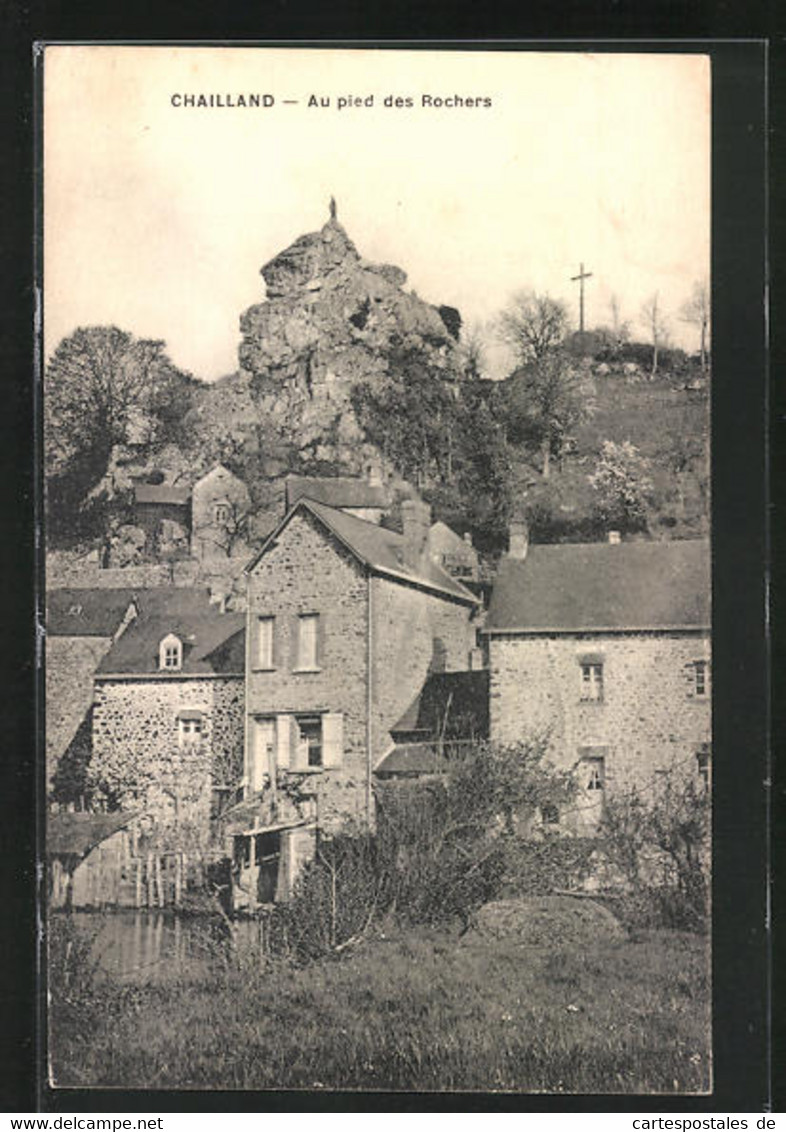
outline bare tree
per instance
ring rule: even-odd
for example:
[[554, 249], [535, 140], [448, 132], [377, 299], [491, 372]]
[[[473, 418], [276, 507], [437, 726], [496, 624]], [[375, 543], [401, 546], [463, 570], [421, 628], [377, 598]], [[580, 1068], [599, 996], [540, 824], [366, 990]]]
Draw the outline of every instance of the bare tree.
[[706, 371], [707, 365], [707, 350], [710, 321], [710, 305], [709, 286], [706, 278], [695, 282], [689, 297], [682, 305], [680, 309], [680, 316], [682, 320], [696, 326], [700, 333], [700, 359], [702, 371]]
[[609, 301], [609, 306], [611, 317], [611, 328], [617, 348], [624, 344], [630, 337], [630, 322], [622, 318], [621, 311], [621, 306], [619, 298], [616, 294], [612, 294]]
[[641, 319], [648, 327], [651, 337], [653, 348], [651, 375], [653, 378], [657, 373], [659, 350], [665, 343], [667, 330], [666, 323], [659, 300], [659, 295], [656, 290], [641, 306]]
[[569, 323], [568, 309], [564, 303], [545, 294], [539, 294], [531, 290], [524, 290], [516, 293], [507, 309], [499, 317], [499, 337], [514, 351], [517, 361], [522, 364], [541, 361], [560, 347], [566, 335]]

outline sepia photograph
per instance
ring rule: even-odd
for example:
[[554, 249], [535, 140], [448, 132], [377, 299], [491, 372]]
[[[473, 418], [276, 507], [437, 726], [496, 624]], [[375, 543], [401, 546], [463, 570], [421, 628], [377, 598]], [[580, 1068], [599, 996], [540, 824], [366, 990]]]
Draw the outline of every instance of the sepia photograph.
[[705, 53], [51, 44], [43, 48], [42, 139], [44, 601], [45, 917], [48, 1077], [52, 1089], [243, 1090], [707, 1096], [713, 1089], [711, 934], [712, 684], [710, 478], [711, 318], [711, 62]]

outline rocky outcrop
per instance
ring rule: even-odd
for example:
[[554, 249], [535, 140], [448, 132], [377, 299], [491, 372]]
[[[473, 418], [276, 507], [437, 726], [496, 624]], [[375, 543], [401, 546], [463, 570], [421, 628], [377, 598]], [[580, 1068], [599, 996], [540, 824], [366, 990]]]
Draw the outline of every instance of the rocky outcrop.
[[280, 435], [292, 443], [300, 461], [337, 464], [342, 470], [361, 473], [378, 453], [365, 441], [350, 403], [352, 388], [360, 382], [383, 380], [388, 372], [387, 355], [395, 338], [424, 351], [431, 365], [451, 371], [460, 319], [453, 308], [438, 309], [405, 290], [406, 273], [396, 266], [364, 261], [331, 209], [331, 217], [320, 231], [301, 236], [260, 270], [266, 285], [266, 301], [247, 309], [240, 321], [242, 340], [239, 350], [240, 371], [248, 380], [261, 415], [275, 422]]

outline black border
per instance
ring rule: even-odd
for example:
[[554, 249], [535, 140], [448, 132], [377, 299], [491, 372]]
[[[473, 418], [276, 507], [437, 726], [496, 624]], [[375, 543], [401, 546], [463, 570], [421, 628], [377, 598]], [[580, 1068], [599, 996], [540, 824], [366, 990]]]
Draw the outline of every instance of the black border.
[[[769, 1106], [768, 981], [765, 868], [767, 844], [768, 711], [764, 565], [767, 554], [765, 509], [767, 361], [763, 307], [766, 229], [766, 45], [763, 41], [649, 40], [517, 42], [393, 40], [331, 41], [333, 46], [356, 46], [519, 50], [698, 51], [711, 54], [713, 71], [713, 272], [714, 284], [713, 475], [716, 844], [715, 849], [715, 1091], [711, 1097], [559, 1097], [467, 1094], [245, 1093], [101, 1090], [50, 1090], [35, 1074], [35, 1042], [39, 1036], [35, 974], [33, 737], [35, 730], [33, 599], [34, 559], [32, 505], [35, 475], [31, 458], [34, 417], [30, 383], [30, 338], [34, 301], [30, 278], [32, 239], [25, 223], [33, 197], [32, 100], [32, 46], [35, 39], [183, 43], [202, 18], [202, 28], [189, 40], [224, 45], [226, 36], [248, 35], [225, 11], [220, 39], [204, 26], [217, 15], [199, 3], [178, 14], [179, 39], [152, 39], [139, 37], [139, 27], [123, 8], [97, 13], [89, 7], [11, 8], [9, 23], [18, 52], [0, 75], [3, 125], [9, 135], [10, 179], [4, 199], [15, 202], [14, 224], [3, 226], [4, 263], [24, 265], [1, 311], [9, 404], [4, 421], [3, 529], [14, 557], [4, 575], [7, 681], [18, 710], [12, 715], [2, 767], [4, 820], [0, 825], [0, 847], [16, 884], [5, 910], [0, 967], [7, 982], [1, 997], [0, 1069], [3, 1107], [11, 1111], [83, 1112], [296, 1111], [525, 1111], [758, 1112]], [[409, 16], [409, 35], [428, 35], [435, 12], [454, 36], [477, 32], [465, 13], [415, 9], [408, 4], [396, 12], [398, 34]], [[269, 45], [325, 46], [325, 40], [293, 40], [292, 13], [282, 2], [259, 19]], [[346, 16], [331, 9], [310, 33], [337, 35], [346, 28]], [[675, 23], [672, 6], [664, 4], [646, 33], [667, 35]], [[741, 12], [724, 10], [714, 34], [740, 34]], [[598, 22], [597, 11], [577, 6], [570, 16], [576, 32], [589, 30], [582, 21]], [[618, 34], [633, 35], [641, 28], [629, 14], [618, 21]], [[699, 12], [699, 36], [710, 31], [706, 5]], [[376, 11], [376, 35], [384, 21]]]

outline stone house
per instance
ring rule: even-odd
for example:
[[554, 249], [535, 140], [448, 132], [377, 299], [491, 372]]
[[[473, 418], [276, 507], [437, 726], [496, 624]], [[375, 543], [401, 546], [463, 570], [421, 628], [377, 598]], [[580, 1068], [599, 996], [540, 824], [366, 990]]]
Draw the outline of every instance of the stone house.
[[439, 521], [431, 526], [428, 538], [428, 548], [433, 560], [442, 566], [448, 573], [464, 582], [477, 582], [479, 573], [479, 562], [478, 555], [472, 544], [472, 536], [468, 533], [461, 537], [443, 522]]
[[372, 779], [374, 767], [391, 747], [390, 729], [417, 697], [429, 673], [467, 670], [474, 640], [477, 599], [430, 558], [427, 547], [430, 513], [427, 505], [413, 501], [403, 503], [403, 534], [310, 499], [300, 497], [248, 566], [248, 601], [246, 684], [245, 799], [255, 810], [255, 828], [274, 827], [308, 817], [321, 829], [331, 833], [348, 824], [366, 828], [374, 822]]
[[59, 761], [89, 722], [89, 714], [93, 699], [93, 676], [101, 659], [139, 613], [139, 599], [134, 590], [126, 588], [68, 588], [51, 589], [47, 594], [45, 616], [46, 646], [45, 652], [46, 664], [45, 695], [46, 699], [46, 761], [47, 783], [51, 783]]
[[242, 746], [244, 707], [244, 614], [223, 613], [209, 601], [208, 590], [171, 589], [165, 602], [140, 615], [104, 656], [96, 670], [89, 775], [97, 804], [142, 811], [151, 816], [165, 836], [207, 840], [213, 817], [235, 800], [242, 774]]
[[[706, 540], [528, 546], [525, 526], [512, 528], [510, 552], [501, 564], [483, 633], [488, 641], [490, 680], [490, 736], [505, 744], [539, 732], [548, 732], [551, 757], [558, 766], [577, 770], [579, 793], [570, 815], [563, 815], [566, 828], [593, 829], [602, 813], [604, 797], [633, 784], [651, 790], [659, 776], [675, 772], [696, 775], [709, 782], [711, 725], [710, 548]], [[559, 814], [549, 814], [544, 820], [560, 822]]]
[[193, 484], [191, 496], [191, 544], [192, 554], [199, 559], [227, 558], [248, 553], [248, 525], [251, 507], [251, 498], [245, 483], [224, 466], [219, 463]]

